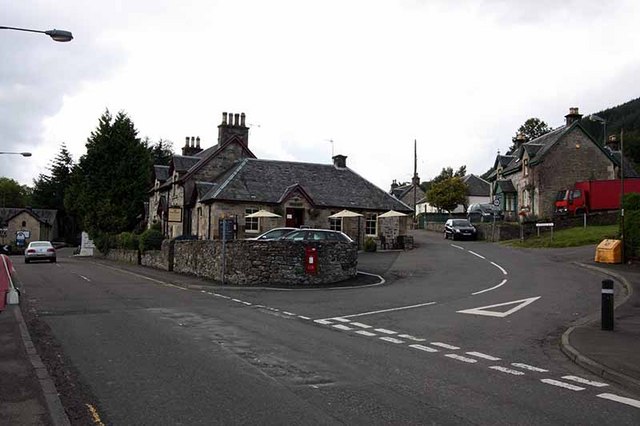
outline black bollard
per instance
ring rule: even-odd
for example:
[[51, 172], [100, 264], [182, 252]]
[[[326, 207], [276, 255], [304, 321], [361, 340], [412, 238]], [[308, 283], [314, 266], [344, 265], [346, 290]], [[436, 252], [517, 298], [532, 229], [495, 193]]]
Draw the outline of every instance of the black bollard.
[[613, 280], [607, 279], [602, 281], [602, 300], [601, 323], [601, 330], [614, 330], [614, 299]]

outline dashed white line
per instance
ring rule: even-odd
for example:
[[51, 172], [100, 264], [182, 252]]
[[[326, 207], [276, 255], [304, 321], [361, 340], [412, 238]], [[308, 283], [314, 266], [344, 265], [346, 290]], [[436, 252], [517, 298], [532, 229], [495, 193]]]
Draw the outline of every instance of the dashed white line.
[[340, 324], [335, 324], [337, 325], [333, 325], [334, 328], [346, 331], [349, 331], [354, 330], [350, 327], [348, 327], [344, 325]]
[[356, 326], [362, 328], [369, 329], [367, 328], [372, 328], [372, 326], [365, 324], [357, 322], [352, 322], [351, 325]]
[[470, 250], [468, 250], [469, 253], [482, 259], [486, 259], [485, 257], [477, 253]]
[[305, 316], [299, 315], [298, 314], [298, 318], [305, 320], [311, 320], [311, 318]]
[[504, 275], [507, 275], [507, 271], [499, 265], [494, 262], [489, 262], [493, 265], [502, 271]]
[[85, 276], [81, 275], [79, 275], [81, 278], [88, 282], [91, 282], [91, 280]]
[[313, 321], [315, 322], [322, 325], [330, 325], [332, 322], [326, 319], [318, 319]]
[[464, 250], [464, 247], [459, 246], [454, 244], [449, 244], [453, 247], [461, 250]]
[[640, 408], [640, 401], [633, 399], [619, 396], [614, 394], [606, 393], [601, 393], [603, 394], [598, 394], [597, 397], [629, 405], [636, 408]]
[[229, 300], [230, 298], [231, 300], [231, 297], [220, 294], [218, 294], [214, 293], [214, 296]]
[[581, 391], [585, 389], [584, 387], [581, 387], [570, 384], [556, 380], [552, 379], [541, 379], [541, 382], [555, 386], [575, 391]]
[[340, 317], [335, 317], [330, 319], [340, 322], [350, 322], [350, 320]]
[[549, 370], [544, 369], [526, 364], [522, 363], [512, 363], [511, 365], [515, 367], [521, 368], [526, 370], [543, 373], [544, 372], [548, 372]]
[[397, 344], [401, 344], [405, 342], [402, 340], [390, 337], [379, 337], [380, 340], [382, 340]]
[[372, 333], [365, 330], [356, 330], [355, 333], [369, 337], [371, 337], [378, 336], [374, 333]]
[[397, 334], [397, 332], [390, 330], [389, 330], [382, 328], [381, 328], [374, 329], [374, 330], [381, 333], [393, 335], [393, 334]]
[[409, 345], [409, 347], [417, 349], [423, 351], [433, 353], [438, 352], [438, 350], [437, 349], [422, 345], [418, 344], [412, 344], [414, 345]]
[[240, 302], [247, 306], [252, 306], [252, 303], [244, 301], [242, 301]]
[[470, 358], [462, 356], [455, 354], [445, 354], [445, 356], [456, 360], [468, 363], [475, 363], [478, 361], [477, 360]]
[[591, 381], [577, 376], [567, 375], [569, 376], [563, 376], [562, 379], [569, 380], [582, 384], [591, 386], [596, 387], [605, 387], [609, 386], [608, 384], [600, 382], [595, 381]]
[[492, 361], [498, 361], [502, 358], [498, 358], [493, 356], [478, 352], [472, 352], [474, 351], [470, 352], [466, 352], [466, 354], [480, 358]]
[[282, 311], [282, 313], [286, 315], [294, 316], [297, 314], [293, 313], [286, 311]]
[[410, 340], [419, 342], [423, 342], [427, 340], [426, 339], [414, 337], [414, 336], [406, 334], [401, 334], [397, 336], [403, 338]]
[[232, 298], [231, 300], [238, 303], [242, 303], [243, 301], [238, 299]]
[[497, 285], [493, 287], [489, 288], [479, 291], [472, 293], [472, 295], [475, 295], [487, 292], [498, 288], [506, 284], [507, 280], [508, 279], [504, 279], [502, 282]]
[[396, 311], [414, 308], [432, 305], [437, 302], [428, 302], [420, 304], [413, 305], [400, 307], [381, 310], [361, 313], [349, 315], [344, 315], [340, 318], [350, 318], [381, 313]]
[[430, 344], [434, 346], [436, 346], [451, 350], [455, 350], [460, 349], [459, 347], [455, 346], [440, 342], [431, 342]]
[[523, 372], [500, 366], [491, 366], [488, 368], [495, 370], [514, 375], [518, 376], [522, 375], [526, 375]]

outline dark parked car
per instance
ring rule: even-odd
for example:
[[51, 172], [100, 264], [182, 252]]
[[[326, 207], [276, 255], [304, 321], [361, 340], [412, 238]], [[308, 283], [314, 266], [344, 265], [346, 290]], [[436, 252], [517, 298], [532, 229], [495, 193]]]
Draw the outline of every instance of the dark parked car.
[[281, 238], [281, 240], [298, 241], [331, 241], [354, 242], [351, 238], [345, 234], [339, 231], [335, 231], [324, 229], [299, 229], [288, 234]]
[[477, 231], [475, 227], [466, 219], [448, 219], [445, 224], [444, 235], [445, 239], [451, 238], [454, 240], [466, 238], [475, 240], [477, 237]]
[[280, 228], [275, 228], [268, 231], [256, 237], [251, 238], [247, 238], [247, 240], [267, 241], [280, 239], [280, 238], [293, 231], [297, 230], [297, 228], [289, 227], [284, 227]]
[[467, 216], [470, 222], [487, 222], [495, 220], [502, 220], [504, 217], [502, 210], [492, 204], [476, 203], [470, 205], [467, 211]]

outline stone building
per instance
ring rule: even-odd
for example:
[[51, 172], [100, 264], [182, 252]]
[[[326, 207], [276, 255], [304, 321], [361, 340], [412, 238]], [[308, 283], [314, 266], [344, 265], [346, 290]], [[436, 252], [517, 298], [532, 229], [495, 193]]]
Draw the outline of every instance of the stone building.
[[[245, 114], [223, 114], [216, 145], [206, 149], [200, 147], [200, 138], [188, 137], [180, 155], [175, 155], [169, 166], [154, 166], [155, 182], [149, 197], [148, 224], [160, 223], [164, 234], [169, 237], [192, 236], [201, 239], [220, 239], [222, 219], [231, 220], [235, 238], [251, 237], [277, 226], [301, 227], [306, 226], [340, 230], [361, 241], [367, 236], [378, 238], [378, 215], [390, 210], [412, 214], [411, 208], [366, 180], [347, 167], [345, 155], [333, 156], [333, 164], [321, 164], [258, 159], [249, 148], [249, 129], [245, 123]], [[361, 218], [328, 219], [330, 215], [344, 209], [362, 214]], [[244, 217], [262, 208], [282, 216], [276, 219]]]
[[[570, 188], [577, 181], [618, 178], [621, 155], [616, 146], [603, 147], [596, 142], [580, 123], [582, 117], [577, 108], [570, 108], [570, 112], [565, 117], [565, 125], [531, 141], [526, 141], [522, 135], [517, 136], [514, 151], [507, 155], [498, 155], [494, 163], [494, 169], [488, 178], [492, 186], [492, 195], [500, 199], [502, 208], [509, 219], [516, 219], [519, 211], [537, 217], [551, 217], [554, 212], [555, 197], [560, 190]], [[636, 173], [625, 160], [625, 177], [634, 177]]]
[[24, 238], [23, 244], [26, 246], [29, 242], [42, 240], [51, 241], [55, 240], [58, 236], [57, 219], [57, 210], [51, 209], [9, 208], [0, 208], [0, 228], [1, 232], [0, 239], [0, 244], [7, 244], [16, 245], [18, 239]]

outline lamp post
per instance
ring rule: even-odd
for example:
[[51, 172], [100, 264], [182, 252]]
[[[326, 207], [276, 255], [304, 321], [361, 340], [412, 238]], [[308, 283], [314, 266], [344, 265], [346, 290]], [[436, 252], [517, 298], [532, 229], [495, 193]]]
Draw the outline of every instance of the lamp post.
[[32, 156], [32, 153], [28, 152], [0, 152], [0, 154], [5, 155], [21, 155], [24, 157], [28, 157]]
[[600, 122], [603, 126], [603, 147], [605, 147], [607, 142], [606, 137], [607, 139], [606, 130], [607, 120], [601, 117], [594, 114], [591, 114], [589, 117], [590, 120]]
[[21, 31], [39, 33], [45, 34], [51, 37], [54, 41], [61, 42], [68, 42], [72, 40], [73, 36], [70, 31], [53, 29], [54, 30], [43, 31], [23, 28], [3, 26], [0, 26], [0, 29], [3, 29]]

